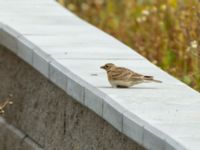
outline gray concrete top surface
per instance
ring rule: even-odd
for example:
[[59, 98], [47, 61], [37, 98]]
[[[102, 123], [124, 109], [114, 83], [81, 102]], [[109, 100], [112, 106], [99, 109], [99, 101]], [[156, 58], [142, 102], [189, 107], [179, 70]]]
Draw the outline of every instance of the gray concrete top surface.
[[[168, 74], [149, 62], [149, 61], [122, 43], [79, 18], [52, 0], [0, 0], [0, 43], [7, 47], [57, 85], [64, 90], [71, 96], [106, 120], [121, 132], [148, 149], [155, 150], [198, 150], [200, 146], [200, 94], [183, 83]], [[109, 62], [122, 66], [127, 67], [141, 73], [155, 76], [155, 78], [163, 81], [162, 84], [151, 83], [138, 85], [128, 89], [117, 89], [111, 88], [107, 80], [105, 72], [98, 67]]]

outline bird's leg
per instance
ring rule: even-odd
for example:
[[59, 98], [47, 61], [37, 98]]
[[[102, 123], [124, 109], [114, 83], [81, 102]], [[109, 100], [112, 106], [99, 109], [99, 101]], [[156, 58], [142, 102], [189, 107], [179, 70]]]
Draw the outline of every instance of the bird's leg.
[[110, 81], [110, 83], [112, 87], [113, 88], [117, 88], [117, 85], [113, 82]]
[[117, 88], [117, 86], [116, 85], [112, 85], [112, 88]]

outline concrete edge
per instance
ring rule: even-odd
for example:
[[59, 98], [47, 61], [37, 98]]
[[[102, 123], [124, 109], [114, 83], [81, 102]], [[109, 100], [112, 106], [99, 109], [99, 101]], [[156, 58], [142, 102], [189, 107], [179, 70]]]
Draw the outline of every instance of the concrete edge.
[[[0, 24], [0, 39], [3, 45], [9, 49], [19, 57], [29, 64], [50, 80], [56, 85], [65, 91], [69, 95], [76, 99], [80, 103], [93, 111], [108, 122], [115, 128], [119, 131], [148, 149], [159, 149], [160, 145], [164, 150], [186, 150], [182, 145], [166, 135], [167, 134], [162, 133], [157, 129], [151, 126], [144, 121], [140, 118], [135, 120], [132, 116], [135, 114], [128, 115], [126, 110], [109, 97], [88, 83], [83, 80], [79, 77], [60, 64], [54, 59], [41, 50], [41, 49], [29, 41], [22, 35], [17, 32], [10, 27], [1, 23]], [[142, 134], [142, 138], [140, 139], [136, 136], [130, 133], [135, 130], [136, 132], [139, 128], [141, 128], [138, 134]], [[84, 99], [89, 98], [94, 98], [95, 97], [96, 101], [92, 104]], [[60, 84], [64, 78], [66, 81], [66, 87]], [[100, 103], [102, 108], [97, 109]], [[145, 139], [150, 137], [150, 141]], [[127, 129], [127, 123], [130, 124]], [[58, 75], [59, 79], [55, 79]], [[129, 132], [126, 132], [128, 128]], [[76, 89], [76, 92], [73, 91]]]

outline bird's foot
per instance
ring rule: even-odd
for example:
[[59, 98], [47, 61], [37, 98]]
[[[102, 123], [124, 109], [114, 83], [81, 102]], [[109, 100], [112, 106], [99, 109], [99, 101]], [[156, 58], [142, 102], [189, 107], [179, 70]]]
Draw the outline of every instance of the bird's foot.
[[119, 88], [128, 88], [128, 86], [117, 85], [116, 87]]

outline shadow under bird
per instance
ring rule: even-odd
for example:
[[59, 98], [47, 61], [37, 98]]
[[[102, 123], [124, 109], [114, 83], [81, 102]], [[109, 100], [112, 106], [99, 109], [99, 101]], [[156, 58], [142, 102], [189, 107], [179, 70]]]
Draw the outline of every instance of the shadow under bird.
[[127, 88], [133, 86], [137, 84], [149, 82], [154, 82], [161, 83], [161, 81], [157, 80], [154, 79], [153, 76], [149, 76], [140, 74], [133, 71], [129, 69], [123, 67], [119, 67], [111, 63], [108, 63], [103, 66], [99, 67], [102, 69], [106, 70], [107, 74], [108, 80], [112, 86], [112, 87], [117, 88], [119, 87], [123, 88]]

